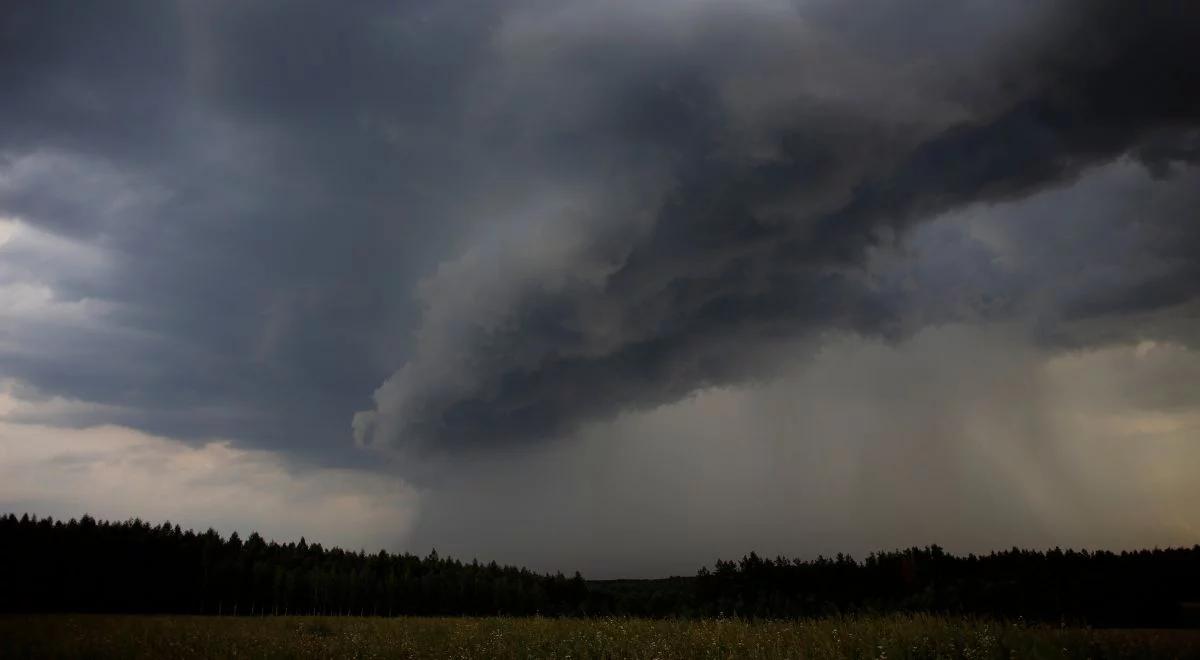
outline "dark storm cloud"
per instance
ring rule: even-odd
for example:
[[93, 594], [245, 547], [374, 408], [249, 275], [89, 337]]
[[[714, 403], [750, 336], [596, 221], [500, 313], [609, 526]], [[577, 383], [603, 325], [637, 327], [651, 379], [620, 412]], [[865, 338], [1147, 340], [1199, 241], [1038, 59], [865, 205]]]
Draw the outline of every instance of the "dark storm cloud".
[[6, 101], [0, 109], [0, 142], [6, 154], [55, 146], [108, 156], [152, 155], [169, 135], [185, 100], [182, 87], [185, 82], [183, 52], [178, 48], [185, 38], [176, 8], [169, 3], [131, 2], [86, 5], [66, 2], [8, 3], [0, 10], [0, 80]]
[[0, 17], [0, 215], [73, 243], [101, 264], [66, 278], [78, 265], [42, 258], [35, 279], [52, 287], [54, 301], [104, 301], [104, 307], [86, 322], [67, 325], [27, 317], [10, 326], [0, 347], [0, 373], [44, 391], [101, 403], [124, 411], [111, 420], [176, 436], [232, 435], [270, 444], [327, 446], [348, 436], [345, 421], [404, 349], [381, 341], [406, 321], [408, 281], [433, 265], [450, 238], [466, 168], [454, 151], [456, 98], [485, 40], [489, 12], [362, 2], [349, 11], [323, 3], [283, 7], [264, 4], [125, 2], [91, 6], [49, 2], [5, 4]]
[[[1131, 151], [1164, 178], [1196, 156], [1197, 10], [1186, 3], [1078, 3], [1050, 10], [1037, 3], [926, 4], [919, 13], [887, 1], [849, 11], [840, 3], [703, 3], [666, 1], [655, 3], [170, 3], [6, 3], [0, 13], [0, 213], [28, 229], [1, 248], [0, 285], [14, 283], [12, 312], [0, 309], [0, 373], [38, 392], [91, 401], [99, 410], [63, 422], [113, 421], [175, 437], [227, 435], [258, 444], [318, 449], [347, 440], [347, 420], [378, 385], [375, 410], [354, 418], [359, 438], [367, 444], [444, 447], [537, 440], [569, 431], [585, 420], [675, 400], [701, 387], [772, 374], [768, 349], [798, 336], [844, 330], [897, 338], [948, 310], [918, 314], [928, 301], [862, 266], [868, 250], [889, 248], [914, 223], [972, 203], [1019, 199]], [[1195, 259], [1186, 253], [1154, 277], [1073, 292], [1053, 308], [1067, 319], [1179, 304], [1195, 296], [1184, 279]], [[1169, 229], [1177, 218], [1147, 219]]]
[[[770, 373], [762, 353], [781, 339], [830, 329], [896, 337], [911, 326], [904, 301], [862, 269], [865, 252], [915, 223], [963, 205], [1011, 200], [1075, 179], [1082, 171], [1130, 152], [1148, 154], [1154, 145], [1190, 139], [1200, 122], [1200, 54], [1196, 50], [1200, 12], [1185, 4], [1081, 3], [1047, 16], [1041, 31], [1011, 33], [1034, 46], [1011, 53], [977, 52], [978, 75], [1000, 80], [999, 90], [974, 91], [952, 83], [945, 95], [961, 95], [966, 118], [938, 125], [814, 97], [802, 88], [766, 126], [767, 159], [748, 156], [733, 100], [720, 87], [726, 71], [699, 66], [669, 67], [678, 53], [648, 49], [641, 57], [666, 69], [651, 87], [624, 76], [600, 134], [660, 163], [668, 183], [646, 202], [652, 219], [643, 231], [628, 231], [617, 248], [602, 231], [593, 245], [587, 227], [579, 248], [554, 267], [568, 273], [565, 285], [551, 289], [538, 280], [522, 290], [506, 291], [508, 311], [500, 320], [460, 307], [461, 297], [438, 297], [447, 288], [478, 286], [468, 268], [427, 282], [425, 337], [468, 329], [448, 342], [433, 338], [376, 392], [376, 410], [355, 417], [360, 439], [380, 443], [484, 444], [536, 439], [571, 431], [579, 422], [625, 409], [657, 406], [703, 387]], [[1196, 296], [1193, 256], [1188, 266], [1113, 294], [1082, 294], [1067, 314], [1096, 315], [1130, 303], [1156, 309]], [[738, 42], [755, 54], [753, 67], [735, 73], [749, 77], [781, 44], [733, 37], [747, 24], [700, 30], [684, 47], [683, 63], [710, 62], [717, 44]], [[569, 277], [580, 262], [599, 274]], [[1189, 150], [1165, 158], [1190, 158]]]

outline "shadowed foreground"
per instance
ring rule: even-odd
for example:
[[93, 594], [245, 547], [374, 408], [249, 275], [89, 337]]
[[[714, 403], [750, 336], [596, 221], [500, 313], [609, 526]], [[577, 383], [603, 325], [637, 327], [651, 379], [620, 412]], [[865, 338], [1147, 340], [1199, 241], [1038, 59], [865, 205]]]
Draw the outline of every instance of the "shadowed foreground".
[[1142, 631], [1059, 628], [918, 615], [748, 623], [736, 620], [555, 619], [543, 618], [414, 618], [242, 617], [46, 615], [0, 617], [0, 657], [143, 657], [147, 658], [230, 657], [563, 658], [926, 658], [930, 657], [1009, 658], [1200, 658], [1200, 631]]

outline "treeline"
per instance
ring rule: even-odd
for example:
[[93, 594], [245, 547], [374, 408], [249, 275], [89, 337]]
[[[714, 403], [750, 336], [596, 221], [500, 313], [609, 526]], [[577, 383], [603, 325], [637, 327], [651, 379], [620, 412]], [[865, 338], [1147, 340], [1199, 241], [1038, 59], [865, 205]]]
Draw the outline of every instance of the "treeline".
[[721, 561], [694, 576], [651, 580], [585, 581], [581, 576], [541, 575], [522, 568], [407, 554], [350, 552], [317, 544], [267, 542], [258, 535], [223, 537], [211, 529], [200, 534], [166, 523], [155, 525], [140, 521], [98, 522], [88, 516], [67, 522], [12, 514], [0, 517], [0, 612], [134, 612], [246, 615], [319, 614], [354, 615], [490, 615], [707, 617], [784, 618], [856, 613], [931, 612], [1103, 626], [1173, 626], [1195, 624], [1200, 596], [1200, 547], [1115, 553], [1057, 550], [1045, 552], [1016, 549], [984, 555], [953, 556], [936, 546], [875, 554], [860, 562], [843, 555], [813, 560], [767, 559], [752, 553], [739, 561]]
[[236, 533], [225, 539], [212, 529], [199, 534], [167, 523], [155, 526], [141, 521], [99, 522], [87, 516], [67, 522], [12, 514], [0, 518], [0, 610], [12, 612], [97, 612], [253, 615], [278, 614], [379, 615], [587, 615], [588, 589], [581, 576], [539, 575], [526, 569], [441, 558], [434, 552], [423, 558], [410, 554], [352, 552], [305, 542], [281, 544], [263, 540], [256, 532], [243, 541]]
[[1046, 552], [1015, 549], [983, 555], [953, 556], [936, 546], [875, 554], [860, 562], [843, 555], [811, 561], [762, 558], [752, 553], [738, 562], [718, 561], [713, 570], [702, 569], [696, 579], [696, 598], [701, 614], [752, 617], [790, 617], [852, 612], [918, 611], [977, 615], [1053, 623], [1085, 623], [1097, 626], [1175, 626], [1200, 624], [1196, 614], [1200, 601], [1200, 545], [1189, 548], [1143, 550], [1131, 552], [1053, 550]]

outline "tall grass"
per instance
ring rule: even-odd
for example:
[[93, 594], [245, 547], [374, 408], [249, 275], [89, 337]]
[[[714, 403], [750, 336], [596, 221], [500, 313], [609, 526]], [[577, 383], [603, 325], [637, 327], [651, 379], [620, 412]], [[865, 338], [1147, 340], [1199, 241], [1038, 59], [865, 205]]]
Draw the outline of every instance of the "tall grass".
[[306, 657], [368, 658], [725, 658], [1177, 658], [1200, 657], [1199, 631], [1111, 631], [1049, 627], [919, 615], [762, 622], [731, 620], [558, 619], [538, 618], [357, 618], [290, 617], [243, 618], [155, 616], [56, 615], [0, 617], [0, 658], [86, 657], [97, 658], [283, 658]]

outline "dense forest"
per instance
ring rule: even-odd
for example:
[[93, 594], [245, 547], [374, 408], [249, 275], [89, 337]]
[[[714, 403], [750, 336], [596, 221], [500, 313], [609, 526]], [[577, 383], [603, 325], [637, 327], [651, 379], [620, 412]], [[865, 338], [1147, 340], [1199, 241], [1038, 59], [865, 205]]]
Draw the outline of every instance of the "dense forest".
[[372, 615], [529, 615], [562, 616], [629, 615], [663, 617], [725, 616], [753, 618], [778, 618], [860, 612], [918, 611], [975, 614], [1032, 621], [1087, 623], [1100, 626], [1169, 626], [1193, 624], [1195, 602], [1200, 602], [1200, 547], [1115, 553], [1060, 550], [1045, 552], [1016, 549], [984, 555], [952, 556], [936, 546], [875, 554], [860, 562], [847, 556], [803, 560], [762, 558], [753, 553], [737, 561], [717, 561], [712, 569], [702, 568], [696, 576], [648, 580], [585, 581], [581, 576], [543, 575], [521, 568], [410, 554], [352, 552], [305, 541], [282, 544], [252, 534], [243, 541], [236, 533], [226, 538], [211, 529], [200, 534], [169, 523], [154, 525], [142, 521], [104, 522], [87, 517], [65, 521], [9, 514], [0, 518], [0, 612], [141, 612], [245, 615], [304, 614]]
[[1191, 604], [1200, 599], [1200, 545], [1188, 549], [1146, 550], [1122, 553], [1077, 551], [1056, 549], [1046, 552], [1015, 549], [978, 556], [954, 557], [936, 546], [876, 554], [859, 563], [843, 555], [811, 561], [761, 558], [752, 554], [738, 562], [718, 561], [714, 570], [701, 570], [697, 580], [697, 600], [709, 609], [753, 617], [797, 616], [857, 610], [882, 611], [917, 611], [959, 613], [1048, 622], [1085, 623], [1098, 626], [1173, 626], [1193, 623]]
[[423, 558], [408, 554], [351, 552], [301, 540], [285, 544], [266, 541], [255, 532], [243, 540], [235, 533], [225, 539], [212, 529], [199, 534], [167, 523], [155, 526], [142, 521], [100, 522], [87, 516], [66, 522], [9, 515], [0, 518], [0, 610], [28, 612], [56, 611], [224, 614], [451, 615], [457, 614], [570, 615], [586, 613], [588, 591], [582, 577], [542, 576], [525, 569], [440, 558], [435, 551]]

